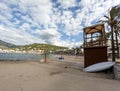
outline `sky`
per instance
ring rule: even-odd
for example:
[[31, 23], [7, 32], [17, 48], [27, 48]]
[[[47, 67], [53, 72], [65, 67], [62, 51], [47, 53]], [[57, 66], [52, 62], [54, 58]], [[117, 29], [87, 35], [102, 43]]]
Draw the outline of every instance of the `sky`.
[[107, 14], [108, 10], [112, 7], [120, 4], [120, 0], [0, 0], [0, 40], [1, 40], [18, 45], [26, 45], [34, 43], [38, 43], [49, 44], [60, 46], [70, 47], [71, 48], [80, 46], [83, 42], [83, 28], [89, 26], [96, 24], [96, 22], [103, 18], [104, 15]]

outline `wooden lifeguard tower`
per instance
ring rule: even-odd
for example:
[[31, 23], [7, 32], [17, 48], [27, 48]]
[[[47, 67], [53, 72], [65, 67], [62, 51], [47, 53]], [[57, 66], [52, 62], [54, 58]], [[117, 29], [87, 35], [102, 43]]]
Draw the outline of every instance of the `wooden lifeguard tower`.
[[105, 31], [104, 24], [99, 24], [95, 25], [84, 28], [84, 34], [83, 32], [84, 36], [84, 67], [86, 67], [96, 63], [103, 62], [107, 61], [107, 49], [106, 40], [106, 36]]

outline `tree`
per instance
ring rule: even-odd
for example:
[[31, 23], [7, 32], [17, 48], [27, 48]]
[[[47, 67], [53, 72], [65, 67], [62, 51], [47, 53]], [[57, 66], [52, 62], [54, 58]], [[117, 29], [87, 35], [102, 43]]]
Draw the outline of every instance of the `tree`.
[[116, 42], [117, 56], [118, 59], [119, 57], [119, 50], [118, 37], [120, 37], [119, 35], [120, 33], [120, 23], [119, 25], [120, 21], [120, 5], [113, 7], [110, 11], [110, 16], [113, 24], [112, 25], [112, 26], [114, 30]]
[[118, 41], [118, 37], [120, 37], [119, 34], [120, 36], [120, 5], [117, 5], [119, 6], [112, 7], [109, 12], [109, 15], [107, 16], [105, 15], [104, 17], [108, 20], [100, 20], [99, 22], [107, 23], [111, 28], [111, 31], [107, 33], [107, 37], [110, 37], [111, 36], [112, 50], [112, 60], [115, 61], [115, 44], [114, 46], [115, 42], [114, 44], [114, 38], [116, 38], [116, 41], [117, 53], [119, 57], [119, 50]]

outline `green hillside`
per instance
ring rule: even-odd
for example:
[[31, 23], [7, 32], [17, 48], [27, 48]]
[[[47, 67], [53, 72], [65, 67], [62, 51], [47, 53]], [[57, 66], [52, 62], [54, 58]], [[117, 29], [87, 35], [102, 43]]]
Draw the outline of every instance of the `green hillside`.
[[39, 50], [52, 51], [63, 49], [69, 49], [66, 47], [57, 46], [48, 44], [41, 44], [36, 43], [28, 45], [17, 47], [21, 50], [26, 50], [24, 51], [35, 50]]
[[0, 41], [0, 48], [5, 49], [3, 48], [7, 49], [5, 48], [16, 50], [25, 51], [34, 50], [32, 51], [36, 50], [40, 50], [49, 51], [53, 51], [63, 49], [69, 49], [67, 47], [55, 46], [56, 45], [44, 44], [40, 44], [36, 43], [22, 46], [20, 44], [19, 46], [9, 43], [5, 42], [1, 40]]

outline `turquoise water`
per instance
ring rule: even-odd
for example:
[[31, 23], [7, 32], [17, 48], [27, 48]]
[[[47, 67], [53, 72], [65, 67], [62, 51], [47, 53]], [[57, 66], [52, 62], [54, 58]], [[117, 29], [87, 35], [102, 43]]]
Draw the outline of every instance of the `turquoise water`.
[[[45, 57], [44, 56], [44, 55], [39, 54], [35, 54], [21, 53], [0, 53], [0, 60], [40, 60]], [[51, 55], [48, 55], [49, 58]]]

